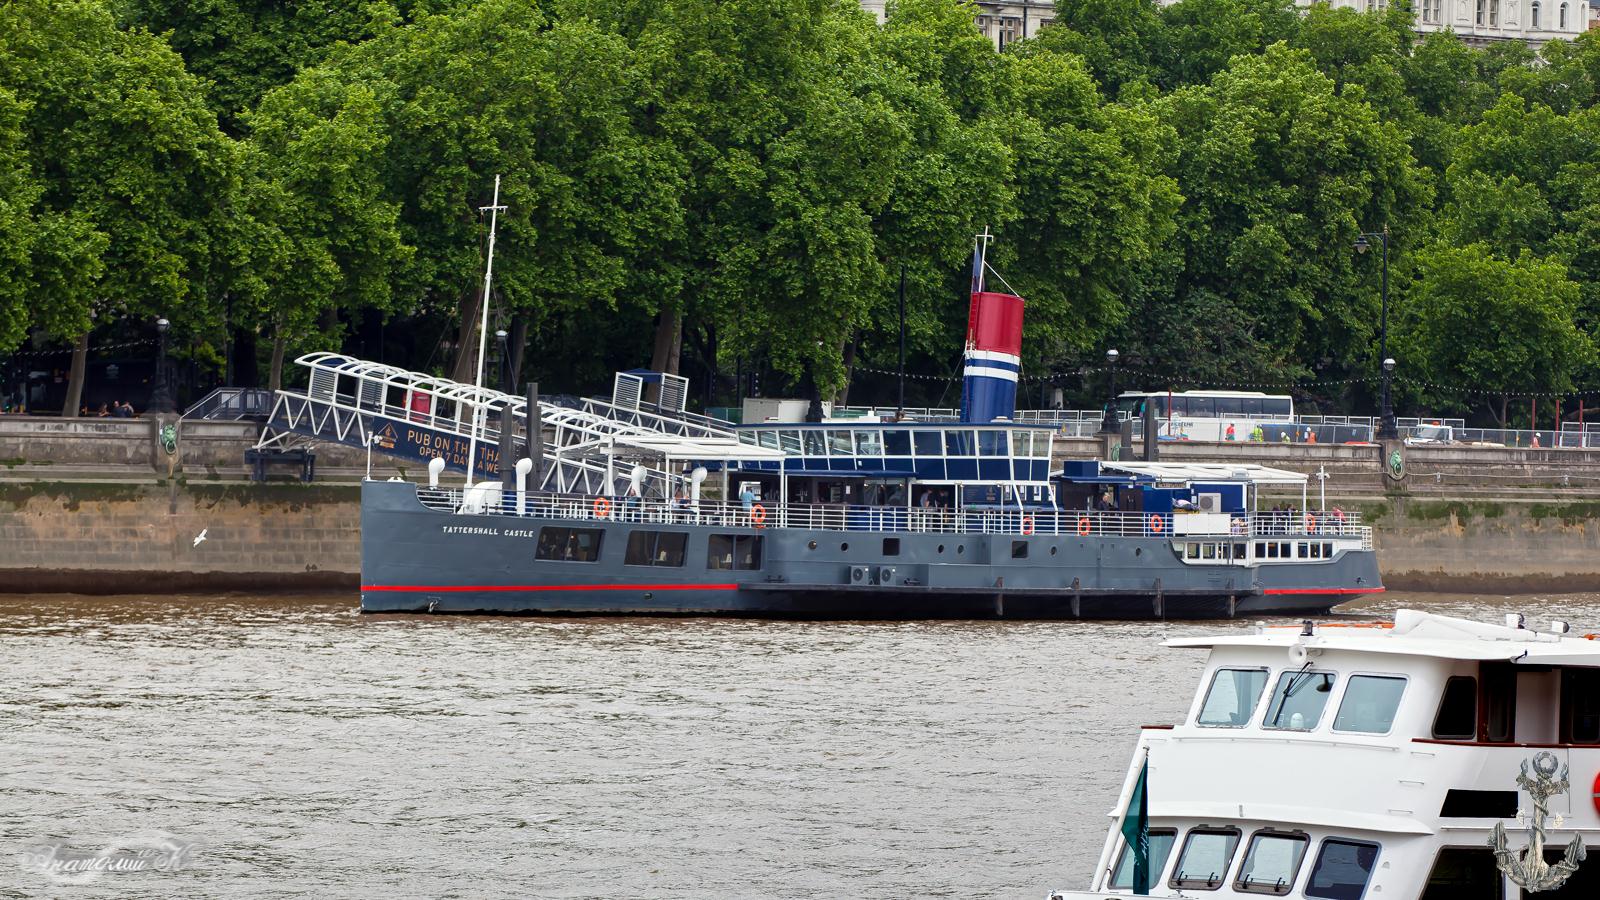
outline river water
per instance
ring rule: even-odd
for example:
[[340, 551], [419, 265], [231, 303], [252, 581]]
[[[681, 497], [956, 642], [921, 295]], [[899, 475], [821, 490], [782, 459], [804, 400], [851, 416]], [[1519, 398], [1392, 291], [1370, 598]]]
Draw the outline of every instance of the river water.
[[[792, 623], [731, 620], [547, 619], [359, 616], [354, 597], [81, 597], [0, 597], [0, 839], [0, 891], [7, 895], [138, 896], [673, 898], [1040, 898], [1049, 887], [1084, 887], [1098, 853], [1139, 724], [1175, 722], [1187, 707], [1203, 654], [1161, 649], [1161, 638], [1247, 627], [1247, 623]], [[1510, 598], [1396, 594], [1340, 608], [1365, 617], [1407, 606], [1497, 620], [1507, 611], [1570, 619], [1582, 631], [1600, 631], [1600, 595]], [[46, 851], [156, 846], [184, 847], [177, 869], [51, 878], [24, 864]]]

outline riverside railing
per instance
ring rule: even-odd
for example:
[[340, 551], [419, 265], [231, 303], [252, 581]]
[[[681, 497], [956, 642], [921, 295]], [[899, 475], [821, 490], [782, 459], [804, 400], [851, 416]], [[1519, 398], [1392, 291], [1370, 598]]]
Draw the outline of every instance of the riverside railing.
[[756, 502], [746, 508], [742, 502], [710, 500], [663, 501], [501, 490], [496, 484], [468, 490], [418, 488], [418, 499], [428, 508], [457, 514], [548, 518], [579, 521], [748, 528], [776, 528], [846, 532], [1039, 535], [1174, 538], [1240, 538], [1297, 536], [1370, 538], [1370, 528], [1362, 525], [1360, 513], [1341, 509], [1243, 514], [1190, 512], [1158, 513], [976, 507], [962, 508], [912, 507]]

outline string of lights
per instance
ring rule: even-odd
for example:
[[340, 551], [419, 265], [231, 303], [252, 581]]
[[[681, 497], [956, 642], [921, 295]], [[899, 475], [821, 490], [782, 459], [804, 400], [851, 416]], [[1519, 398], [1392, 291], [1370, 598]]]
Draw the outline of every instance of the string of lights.
[[[147, 339], [118, 342], [109, 344], [100, 344], [89, 347], [88, 352], [92, 353], [126, 349], [153, 345], [155, 341]], [[53, 350], [24, 351], [10, 354], [5, 359], [37, 358], [61, 355], [71, 355], [74, 351], [73, 347]]]

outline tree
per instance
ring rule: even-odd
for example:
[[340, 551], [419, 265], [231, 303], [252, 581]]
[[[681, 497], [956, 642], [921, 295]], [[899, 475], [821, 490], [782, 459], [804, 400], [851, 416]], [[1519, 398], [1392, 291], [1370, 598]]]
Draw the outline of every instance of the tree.
[[1301, 15], [1292, 0], [1181, 0], [1161, 8], [1160, 13], [1166, 36], [1166, 57], [1162, 62], [1161, 85], [1169, 90], [1187, 85], [1204, 84], [1225, 68], [1235, 55], [1258, 54], [1274, 43], [1293, 39], [1301, 22]]
[[32, 186], [18, 195], [42, 230], [35, 237], [27, 282], [39, 290], [29, 305], [33, 324], [76, 343], [65, 414], [75, 416], [81, 391], [89, 330], [95, 315], [193, 319], [205, 298], [196, 287], [215, 251], [212, 234], [235, 188], [236, 147], [218, 130], [199, 83], [165, 43], [144, 31], [119, 31], [106, 7], [89, 0], [18, 0], [0, 6], [0, 80], [11, 92], [12, 121], [19, 124], [27, 150]]
[[1167, 46], [1168, 36], [1155, 0], [1057, 0], [1055, 23], [1041, 31], [1035, 41], [1040, 48], [1059, 53], [1070, 53], [1082, 56], [1091, 74], [1109, 96], [1118, 96], [1125, 87], [1156, 83], [1160, 74], [1159, 64], [1170, 55]]
[[1573, 386], [1573, 376], [1593, 361], [1595, 346], [1573, 323], [1580, 292], [1559, 261], [1542, 260], [1525, 250], [1514, 260], [1499, 259], [1486, 244], [1476, 243], [1461, 247], [1434, 245], [1416, 253], [1417, 279], [1397, 311], [1397, 344], [1435, 386], [1425, 393], [1445, 403], [1461, 404], [1460, 388], [1505, 392], [1489, 402], [1489, 408], [1502, 426], [1506, 425], [1506, 394], [1569, 391]]

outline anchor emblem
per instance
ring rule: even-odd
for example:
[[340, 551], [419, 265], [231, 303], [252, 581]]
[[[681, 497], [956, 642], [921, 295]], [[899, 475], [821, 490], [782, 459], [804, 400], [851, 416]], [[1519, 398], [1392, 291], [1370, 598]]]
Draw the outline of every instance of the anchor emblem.
[[[1533, 799], [1533, 815], [1526, 821], [1530, 840], [1528, 846], [1519, 851], [1509, 849], [1504, 823], [1496, 823], [1490, 843], [1498, 869], [1524, 890], [1534, 892], [1553, 890], [1562, 886], [1587, 857], [1581, 836], [1574, 836], [1567, 845], [1564, 857], [1553, 865], [1545, 863], [1546, 822], [1549, 817], [1547, 801], [1551, 797], [1565, 793], [1569, 787], [1567, 766], [1559, 764], [1557, 757], [1548, 751], [1540, 751], [1532, 759], [1533, 778], [1529, 775], [1530, 761], [1523, 760], [1517, 783]], [[1559, 814], [1555, 817], [1555, 827], [1561, 827], [1562, 820]]]

